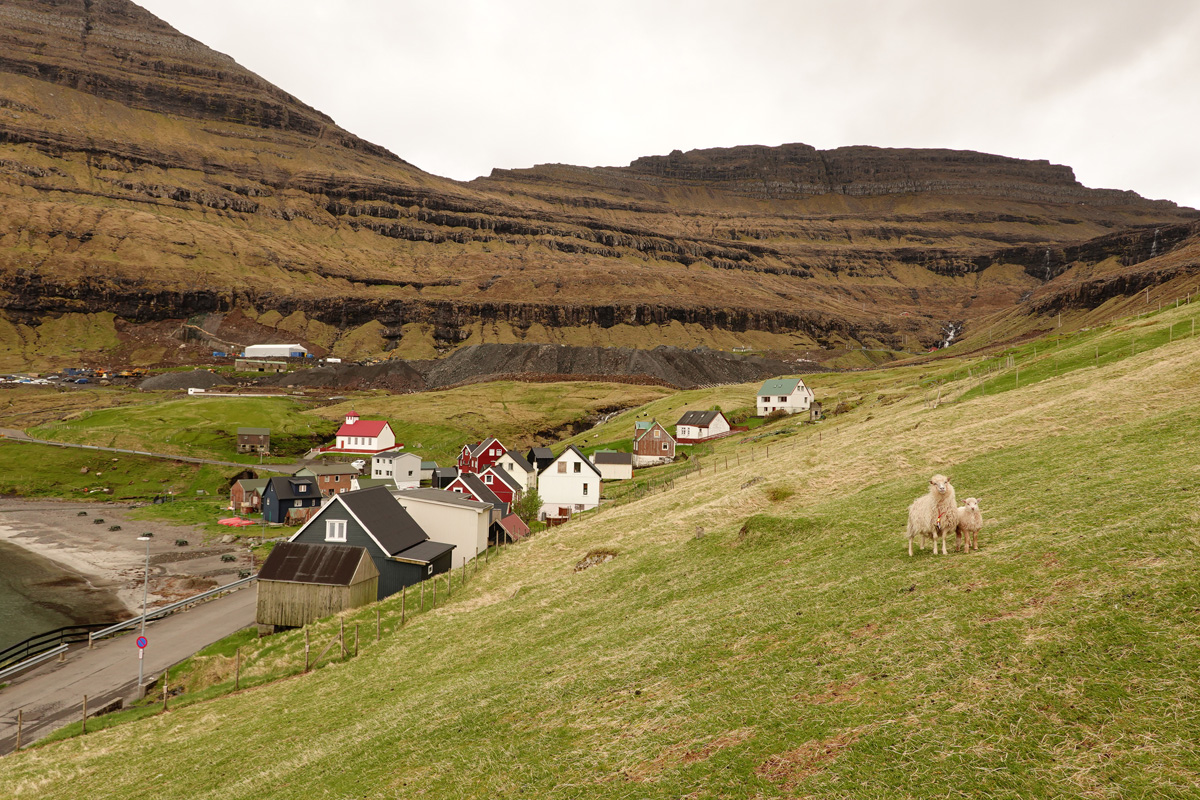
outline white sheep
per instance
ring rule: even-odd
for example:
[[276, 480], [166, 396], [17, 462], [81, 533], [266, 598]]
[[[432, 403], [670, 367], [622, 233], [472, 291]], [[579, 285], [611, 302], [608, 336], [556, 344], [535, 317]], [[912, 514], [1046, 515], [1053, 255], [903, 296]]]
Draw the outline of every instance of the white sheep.
[[966, 543], [966, 551], [970, 552], [972, 548], [978, 551], [978, 543], [977, 538], [983, 522], [977, 499], [972, 497], [965, 500], [965, 505], [957, 508], [956, 547], [956, 552], [961, 549], [963, 539]]
[[929, 492], [913, 501], [908, 510], [907, 538], [909, 556], [913, 555], [912, 541], [918, 536], [922, 537], [920, 544], [924, 550], [924, 538], [932, 538], [935, 556], [938, 551], [938, 537], [942, 538], [942, 555], [947, 553], [946, 538], [949, 532], [957, 529], [958, 517], [957, 506], [954, 489], [947, 477], [939, 474], [933, 476], [929, 482]]

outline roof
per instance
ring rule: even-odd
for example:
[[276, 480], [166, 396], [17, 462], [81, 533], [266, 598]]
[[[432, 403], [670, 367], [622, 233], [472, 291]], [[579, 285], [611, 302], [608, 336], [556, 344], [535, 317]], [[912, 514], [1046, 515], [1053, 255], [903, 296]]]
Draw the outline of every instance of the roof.
[[504, 454], [527, 472], [532, 472], [536, 469], [523, 455], [518, 452], [513, 450], [509, 450]]
[[396, 490], [391, 493], [402, 503], [406, 500], [432, 502], [473, 509], [478, 511], [492, 508], [489, 503], [475, 500], [462, 493], [432, 488], [417, 488], [411, 489]]
[[635, 421], [635, 430], [649, 430], [653, 426], [654, 422], [652, 421]]
[[[320, 497], [320, 492], [317, 486], [315, 478], [291, 476], [293, 477], [273, 477], [269, 479], [268, 484], [280, 500], [290, 500]], [[308, 486], [310, 490], [302, 493], [297, 493], [294, 487], [300, 484]], [[263, 493], [267, 492], [267, 487], [263, 488]]]
[[635, 433], [633, 439], [634, 443], [638, 441], [656, 427], [663, 431], [668, 438], [673, 438], [669, 432], [655, 419], [649, 422], [640, 422], [635, 424]]
[[[302, 583], [345, 586], [350, 584], [362, 559], [368, 555], [365, 548], [351, 545], [311, 544], [295, 542], [278, 542], [257, 574], [259, 581], [282, 581]], [[379, 574], [368, 557], [369, 573]]]
[[443, 467], [434, 469], [434, 476], [439, 478], [446, 477], [452, 478], [458, 476], [458, 471], [457, 467]]
[[237, 482], [242, 488], [244, 492], [255, 491], [261, 494], [270, 480], [265, 479], [241, 479]]
[[471, 447], [470, 452], [472, 456], [477, 457], [490, 447], [491, 443], [494, 442], [503, 446], [496, 437], [489, 437], [481, 442], [477, 443]]
[[507, 504], [502, 501], [483, 482], [478, 475], [467, 473], [463, 473], [458, 476], [457, 481], [461, 481], [471, 492], [478, 500], [487, 503], [491, 503], [494, 508], [507, 511]]
[[[600, 474], [598, 469], [592, 461], [580, 451], [576, 445], [569, 445], [552, 463], [556, 462], [569, 452], [574, 452], [583, 462], [598, 475]], [[549, 469], [549, 464], [541, 473], [546, 473]]]
[[676, 425], [703, 427], [709, 426], [721, 413], [717, 411], [688, 411], [679, 419]]
[[530, 529], [526, 523], [515, 514], [511, 514], [500, 520], [499, 524], [508, 534], [512, 540], [517, 541], [524, 538], [530, 534]]
[[238, 435], [270, 435], [270, 428], [250, 427], [240, 427], [236, 429]]
[[438, 468], [438, 465], [436, 461], [427, 461], [423, 460], [421, 463], [421, 470], [434, 470]]
[[484, 472], [493, 474], [512, 489], [518, 491], [524, 488], [523, 484], [519, 481], [511, 474], [507, 470], [500, 468], [495, 465], [491, 465]]
[[381, 420], [371, 421], [359, 420], [357, 421], [344, 423], [337, 431], [335, 435], [340, 436], [377, 437], [382, 433], [385, 428], [390, 427], [387, 421]]
[[548, 459], [553, 459], [554, 455], [551, 449], [547, 447], [534, 447], [529, 450], [535, 460]]
[[394, 559], [423, 564], [429, 564], [438, 557], [454, 549], [455, 545], [427, 540], [392, 556]]
[[632, 454], [622, 452], [606, 450], [602, 450], [594, 452], [593, 459], [595, 464], [632, 465]]
[[402, 455], [411, 455], [409, 452], [398, 449], [375, 453], [372, 458], [381, 458], [394, 459]]
[[381, 478], [359, 478], [357, 482], [360, 490], [377, 486], [391, 487], [395, 485], [391, 479]]
[[795, 391], [798, 386], [804, 385], [802, 380], [798, 378], [782, 378], [780, 379], [773, 379], [765, 381], [758, 391], [758, 395], [788, 395]]
[[332, 502], [341, 502], [367, 530], [387, 555], [392, 556], [429, 539], [427, 534], [399, 503], [386, 487], [379, 486], [335, 495]]

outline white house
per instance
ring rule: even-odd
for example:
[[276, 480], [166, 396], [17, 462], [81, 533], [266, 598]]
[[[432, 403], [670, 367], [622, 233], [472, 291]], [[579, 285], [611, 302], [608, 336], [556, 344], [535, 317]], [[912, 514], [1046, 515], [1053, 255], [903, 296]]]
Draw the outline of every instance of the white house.
[[538, 474], [538, 492], [542, 502], [539, 519], [564, 520], [572, 514], [595, 508], [599, 505], [601, 472], [576, 446], [571, 445]]
[[277, 357], [285, 357], [304, 358], [308, 356], [308, 350], [299, 344], [259, 344], [247, 346], [242, 354], [243, 357], [252, 358]]
[[387, 421], [373, 421], [361, 420], [356, 412], [350, 411], [346, 415], [344, 424], [338, 429], [334, 447], [325, 448], [326, 452], [368, 453], [373, 454], [397, 449], [395, 435]]
[[781, 378], [766, 381], [758, 391], [756, 401], [758, 416], [763, 417], [773, 412], [781, 410], [789, 414], [805, 411], [809, 409], [815, 397], [814, 392], [806, 386], [800, 378]]
[[493, 515], [493, 506], [489, 503], [477, 501], [464, 494], [428, 488], [393, 490], [392, 494], [410, 515], [431, 537], [439, 537], [437, 541], [454, 544], [453, 566], [457, 567], [469, 561], [487, 548], [489, 531]]
[[524, 491], [537, 488], [537, 470], [523, 455], [516, 451], [509, 450], [496, 462], [495, 466], [516, 478], [522, 485]]
[[633, 454], [608, 450], [602, 450], [594, 452], [591, 459], [601, 473], [602, 480], [627, 480], [633, 478]]
[[721, 411], [687, 411], [683, 415], [676, 424], [676, 441], [680, 444], [689, 444], [717, 437], [730, 431], [731, 427]]
[[385, 479], [394, 484], [397, 489], [419, 488], [421, 482], [422, 462], [420, 456], [414, 453], [397, 450], [392, 450], [372, 455], [372, 464], [370, 476], [374, 478]]

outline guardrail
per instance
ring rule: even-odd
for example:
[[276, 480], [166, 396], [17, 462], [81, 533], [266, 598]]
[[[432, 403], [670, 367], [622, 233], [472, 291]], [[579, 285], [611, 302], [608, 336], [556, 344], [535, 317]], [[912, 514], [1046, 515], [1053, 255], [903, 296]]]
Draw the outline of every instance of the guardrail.
[[98, 623], [82, 624], [61, 627], [57, 629], [32, 636], [0, 651], [0, 667], [35, 656], [49, 649], [65, 644], [86, 641], [90, 631], [112, 625], [111, 621]]
[[239, 588], [257, 580], [257, 574], [247, 577], [159, 608], [148, 611], [144, 616], [139, 616], [113, 625], [89, 634], [89, 648], [93, 646], [95, 641], [109, 635], [140, 624], [144, 619], [148, 621], [162, 617], [202, 600]]
[[36, 656], [28, 659], [17, 664], [6, 668], [0, 671], [0, 680], [47, 660], [66, 651], [68, 647], [65, 643], [51, 650]]

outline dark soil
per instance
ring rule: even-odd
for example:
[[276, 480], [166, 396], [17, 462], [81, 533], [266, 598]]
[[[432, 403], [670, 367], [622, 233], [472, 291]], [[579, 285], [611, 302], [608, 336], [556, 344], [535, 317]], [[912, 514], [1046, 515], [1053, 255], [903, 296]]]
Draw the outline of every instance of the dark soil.
[[218, 386], [232, 385], [230, 381], [219, 375], [203, 370], [195, 370], [190, 372], [176, 372], [166, 373], [149, 378], [139, 384], [139, 388], [145, 390], [183, 390], [191, 388], [209, 389]]

